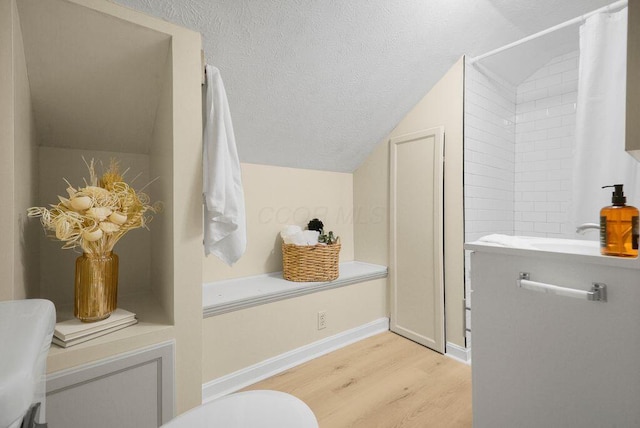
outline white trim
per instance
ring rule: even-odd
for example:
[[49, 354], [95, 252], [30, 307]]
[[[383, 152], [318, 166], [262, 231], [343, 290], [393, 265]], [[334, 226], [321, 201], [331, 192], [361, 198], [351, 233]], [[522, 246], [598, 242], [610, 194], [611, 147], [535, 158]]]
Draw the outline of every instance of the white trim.
[[157, 421], [162, 424], [167, 422], [175, 416], [175, 369], [174, 365], [175, 357], [175, 339], [159, 343], [138, 349], [51, 373], [46, 376], [46, 393], [47, 397], [94, 382], [98, 382], [104, 379], [130, 370], [134, 370], [144, 365], [152, 364], [157, 367], [156, 391], [154, 391], [157, 399]]
[[339, 267], [340, 275], [336, 280], [327, 282], [292, 282], [283, 279], [280, 272], [213, 282], [203, 284], [203, 318], [209, 317], [255, 306], [304, 295], [387, 277], [387, 267], [358, 261], [342, 262]]
[[203, 384], [202, 389], [203, 404], [238, 390], [308, 361], [361, 340], [389, 330], [389, 319], [384, 317], [304, 346], [290, 351]]
[[[443, 125], [403, 135], [389, 139], [390, 179], [390, 237], [389, 241], [390, 251], [390, 275], [389, 279], [390, 293], [391, 331], [403, 336], [437, 352], [443, 353], [445, 348], [444, 257], [444, 217], [443, 213], [444, 189], [444, 159], [445, 129]], [[432, 240], [424, 243], [433, 246], [433, 259], [428, 262], [433, 263], [432, 276], [425, 279], [424, 287], [432, 303], [427, 307], [419, 304], [399, 306], [399, 295], [410, 296], [412, 283], [399, 283], [398, 278], [399, 248], [403, 248], [404, 239], [398, 232], [398, 175], [398, 171], [402, 170], [398, 164], [399, 147], [409, 143], [418, 143], [433, 154], [433, 162], [426, 167], [431, 167], [433, 194], [430, 201], [433, 212]], [[401, 315], [413, 311], [426, 311], [431, 314], [429, 324], [405, 322]], [[426, 177], [422, 177], [425, 185], [429, 184]], [[426, 198], [426, 195], [420, 194], [420, 197]]]
[[446, 344], [446, 350], [445, 355], [451, 358], [466, 364], [471, 365], [471, 349], [461, 347], [455, 344], [448, 342]]

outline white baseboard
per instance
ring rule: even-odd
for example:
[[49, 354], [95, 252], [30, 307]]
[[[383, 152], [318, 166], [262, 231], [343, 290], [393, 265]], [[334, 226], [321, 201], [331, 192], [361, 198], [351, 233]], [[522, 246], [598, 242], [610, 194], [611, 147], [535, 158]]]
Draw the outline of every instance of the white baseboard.
[[467, 348], [464, 348], [449, 342], [446, 342], [446, 350], [445, 355], [449, 357], [469, 365], [471, 364], [471, 349]]
[[210, 401], [238, 390], [279, 373], [313, 359], [366, 338], [389, 330], [389, 319], [385, 317], [304, 346], [271, 358], [203, 384], [202, 391], [203, 403]]

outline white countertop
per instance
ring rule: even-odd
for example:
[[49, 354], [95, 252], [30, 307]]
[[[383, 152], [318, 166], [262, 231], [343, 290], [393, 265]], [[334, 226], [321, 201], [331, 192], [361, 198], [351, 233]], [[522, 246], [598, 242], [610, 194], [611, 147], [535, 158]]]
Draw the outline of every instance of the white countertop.
[[640, 269], [640, 258], [604, 256], [599, 253], [599, 243], [595, 241], [577, 240], [535, 237], [520, 236], [512, 238], [514, 239], [506, 245], [488, 242], [476, 241], [464, 244], [465, 250], [500, 254], [547, 258], [569, 262], [577, 262], [635, 269]]

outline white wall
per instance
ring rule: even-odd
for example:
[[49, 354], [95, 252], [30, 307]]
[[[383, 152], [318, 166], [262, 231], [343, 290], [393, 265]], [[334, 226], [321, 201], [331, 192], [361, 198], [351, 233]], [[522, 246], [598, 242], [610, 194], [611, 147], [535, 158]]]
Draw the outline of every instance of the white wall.
[[213, 255], [203, 258], [203, 283], [273, 272], [282, 270], [281, 240], [279, 234], [284, 225], [297, 225], [305, 228], [310, 219], [319, 218], [324, 222], [325, 230], [332, 230], [341, 240], [340, 262], [354, 260], [353, 215], [353, 174], [310, 170], [243, 163], [241, 165], [246, 207], [247, 241], [246, 252], [234, 266], [230, 267]]
[[463, 114], [464, 62], [462, 57], [399, 123], [358, 169], [354, 174], [354, 202], [356, 212], [361, 212], [360, 221], [355, 223], [356, 250], [356, 259], [388, 265], [389, 229], [388, 211], [389, 207], [389, 149], [388, 142], [390, 138], [438, 126], [445, 126], [445, 188], [444, 193], [445, 233], [445, 285], [446, 341], [465, 347], [463, 300], [464, 296], [463, 203]]
[[[206, 383], [217, 378], [322, 339], [387, 316], [387, 279], [379, 279], [240, 310], [203, 319], [202, 382]], [[234, 266], [229, 267], [214, 256], [203, 257], [203, 283], [273, 272], [282, 270], [281, 240], [279, 233], [283, 225], [294, 224], [304, 227], [311, 218], [318, 217], [324, 222], [326, 230], [333, 230], [341, 239], [340, 262], [354, 260], [354, 223], [362, 216], [354, 208], [353, 174], [309, 170], [242, 163], [241, 164], [247, 216], [247, 251]], [[317, 313], [321, 310], [327, 311], [327, 329], [317, 330]]]

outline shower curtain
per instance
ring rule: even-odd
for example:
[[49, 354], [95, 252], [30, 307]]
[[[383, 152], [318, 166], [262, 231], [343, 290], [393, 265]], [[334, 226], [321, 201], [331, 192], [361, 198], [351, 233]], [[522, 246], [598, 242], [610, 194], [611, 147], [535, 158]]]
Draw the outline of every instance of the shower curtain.
[[603, 185], [623, 184], [628, 205], [640, 206], [639, 163], [625, 152], [626, 47], [627, 27], [627, 7], [618, 12], [611, 14], [597, 14], [589, 17], [580, 28], [580, 49], [579, 72], [576, 119], [576, 136], [573, 169], [573, 187], [572, 220], [574, 226], [589, 222], [598, 224], [600, 208], [611, 204], [611, 189], [601, 189]]

